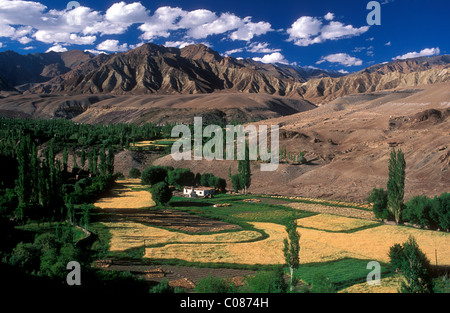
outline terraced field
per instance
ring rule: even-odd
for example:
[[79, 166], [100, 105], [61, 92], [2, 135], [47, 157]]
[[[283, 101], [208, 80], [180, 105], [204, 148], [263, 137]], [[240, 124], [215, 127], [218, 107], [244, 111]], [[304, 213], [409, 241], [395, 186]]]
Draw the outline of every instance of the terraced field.
[[[343, 292], [396, 292], [401, 278], [390, 274], [382, 278], [382, 286], [369, 286], [363, 282], [368, 271], [365, 267], [368, 261], [374, 260], [384, 264], [388, 262], [388, 251], [393, 244], [405, 242], [411, 234], [415, 237], [420, 247], [431, 261], [440, 265], [450, 266], [449, 233], [426, 230], [403, 226], [386, 225], [374, 220], [371, 211], [367, 208], [354, 208], [317, 203], [281, 202], [277, 204], [272, 199], [260, 198], [260, 201], [247, 201], [244, 196], [219, 196], [212, 199], [187, 201], [182, 198], [173, 198], [171, 208], [161, 209], [151, 208], [154, 204], [148, 191], [140, 184], [139, 180], [125, 180], [119, 182], [109, 195], [95, 203], [99, 213], [97, 222], [107, 229], [111, 237], [109, 242], [111, 253], [125, 253], [137, 249], [142, 249], [142, 260], [171, 262], [175, 260], [197, 264], [214, 263], [224, 266], [237, 265], [246, 266], [265, 265], [270, 266], [284, 263], [283, 248], [283, 239], [287, 237], [284, 224], [287, 218], [295, 218], [301, 238], [300, 262], [301, 266], [297, 275], [306, 281], [312, 279], [305, 269], [320, 267], [323, 272], [336, 280]], [[227, 208], [213, 205], [228, 203]]]

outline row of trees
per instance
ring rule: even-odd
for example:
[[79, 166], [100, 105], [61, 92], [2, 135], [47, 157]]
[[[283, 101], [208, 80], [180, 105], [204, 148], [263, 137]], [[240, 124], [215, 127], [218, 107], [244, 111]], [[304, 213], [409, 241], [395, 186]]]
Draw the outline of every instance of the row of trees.
[[373, 203], [373, 210], [376, 218], [387, 220], [394, 220], [397, 224], [403, 222], [407, 222], [432, 229], [450, 230], [450, 193], [444, 193], [431, 199], [425, 196], [414, 196], [406, 203], [404, 203], [405, 170], [406, 164], [404, 156], [401, 150], [396, 151], [392, 149], [389, 165], [389, 178], [387, 184], [387, 190], [374, 188], [368, 198], [368, 202]]
[[173, 125], [169, 124], [163, 126], [159, 126], [149, 123], [141, 125], [129, 124], [117, 124], [99, 125], [81, 124], [61, 119], [53, 120], [40, 120], [0, 118], [0, 150], [0, 154], [9, 155], [15, 153], [15, 147], [20, 137], [24, 134], [29, 134], [31, 138], [40, 144], [47, 142], [54, 137], [55, 150], [61, 151], [65, 147], [74, 150], [77, 148], [90, 148], [96, 146], [114, 146], [122, 148], [128, 148], [132, 142], [162, 138], [170, 138]]

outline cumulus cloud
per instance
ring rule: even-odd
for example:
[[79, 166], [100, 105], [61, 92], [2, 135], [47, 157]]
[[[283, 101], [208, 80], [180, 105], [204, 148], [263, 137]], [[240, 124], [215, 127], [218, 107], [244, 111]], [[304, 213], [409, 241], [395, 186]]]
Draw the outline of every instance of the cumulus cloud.
[[[181, 49], [187, 46], [191, 45], [195, 45], [196, 43], [193, 41], [166, 41], [164, 45], [164, 46], [169, 47], [173, 47]], [[202, 43], [204, 44], [208, 46], [208, 44]]]
[[237, 29], [237, 30], [230, 34], [230, 38], [233, 40], [239, 40], [248, 41], [252, 39], [256, 36], [259, 36], [265, 34], [270, 31], [274, 31], [271, 27], [271, 23], [263, 22], [253, 23], [249, 18], [245, 20], [245, 24]]
[[267, 64], [271, 63], [272, 64], [276, 63], [289, 64], [289, 63], [282, 54], [278, 52], [273, 52], [275, 53], [264, 55], [262, 58], [258, 57], [254, 57], [253, 60], [259, 62], [265, 63]]
[[328, 12], [324, 17], [325, 19], [330, 21], [334, 19], [334, 14], [330, 12]]
[[404, 59], [414, 58], [424, 56], [429, 56], [438, 55], [440, 54], [440, 50], [439, 47], [435, 47], [437, 48], [426, 48], [422, 50], [419, 52], [410, 52], [400, 56], [393, 58], [393, 60]]
[[68, 49], [58, 44], [56, 45], [55, 45], [50, 48], [46, 51], [46, 53], [51, 52], [64, 52], [68, 51]]
[[256, 42], [255, 43], [251, 43], [248, 47], [247, 51], [249, 52], [256, 53], [268, 53], [281, 52], [281, 49], [277, 49], [269, 48], [269, 43], [265, 42], [260, 43]]
[[270, 22], [252, 22], [251, 17], [241, 18], [232, 13], [223, 13], [219, 16], [215, 13], [208, 10], [202, 9], [191, 11], [185, 11], [179, 8], [165, 7], [161, 7], [156, 10], [154, 15], [145, 23], [138, 28], [143, 32], [141, 38], [145, 40], [151, 40], [160, 37], [169, 37], [172, 31], [181, 30], [185, 31], [187, 37], [195, 39], [203, 39], [209, 36], [229, 33], [228, 36], [231, 40], [239, 40], [248, 41], [257, 36], [263, 35], [272, 30]]
[[[129, 4], [124, 1], [113, 3], [102, 13], [86, 6], [60, 10], [52, 9], [37, 1], [17, 0], [0, 0], [0, 37], [5, 37], [16, 40], [25, 45], [35, 40], [54, 46], [87, 45], [94, 45], [99, 37], [106, 35], [124, 34], [133, 24], [141, 31], [140, 41], [146, 41], [170, 37], [175, 31], [178, 37], [183, 36], [185, 41], [203, 39], [213, 35], [219, 35], [234, 41], [250, 41], [254, 38], [265, 34], [273, 30], [270, 23], [263, 21], [253, 21], [251, 16], [241, 17], [229, 12], [219, 13], [204, 9], [187, 11], [178, 7], [164, 6], [158, 8], [153, 12], [146, 8], [140, 0]], [[123, 50], [123, 44], [109, 47]]]
[[351, 25], [346, 25], [337, 21], [333, 21], [334, 17], [334, 13], [329, 13], [323, 18], [330, 23], [324, 24], [321, 18], [307, 16], [303, 16], [296, 20], [287, 31], [289, 35], [288, 41], [293, 41], [295, 45], [302, 46], [307, 46], [318, 43], [321, 43], [328, 40], [336, 40], [358, 36], [366, 32], [369, 28], [369, 26], [364, 26], [357, 28]]
[[232, 54], [239, 53], [243, 52], [245, 50], [242, 48], [238, 48], [230, 50], [229, 50], [224, 53], [225, 56], [228, 56]]
[[333, 54], [326, 56], [322, 57], [319, 61], [316, 62], [316, 64], [320, 64], [325, 62], [336, 63], [340, 64], [341, 65], [349, 67], [352, 66], [358, 66], [362, 65], [362, 60], [355, 57], [353, 57], [345, 53], [336, 53], [338, 54]]
[[127, 42], [121, 45], [119, 45], [119, 40], [115, 40], [109, 39], [110, 40], [106, 40], [99, 44], [98, 44], [96, 48], [99, 50], [107, 51], [112, 52], [122, 52], [127, 50], [128, 48]]

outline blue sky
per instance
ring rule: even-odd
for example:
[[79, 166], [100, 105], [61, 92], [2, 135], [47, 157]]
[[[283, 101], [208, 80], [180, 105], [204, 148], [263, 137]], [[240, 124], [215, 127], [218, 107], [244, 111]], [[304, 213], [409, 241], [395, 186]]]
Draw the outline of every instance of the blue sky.
[[0, 51], [13, 50], [21, 54], [72, 49], [88, 50], [94, 53], [111, 53], [125, 51], [147, 42], [179, 47], [192, 43], [204, 43], [221, 54], [241, 58], [250, 58], [267, 63], [279, 62], [349, 72], [356, 71], [374, 64], [390, 61], [396, 58], [406, 58], [424, 55], [449, 54], [450, 0], [380, 0], [381, 25], [368, 25], [366, 17], [371, 12], [366, 7], [369, 2], [364, 0], [317, 1], [255, 1], [239, 0], [216, 1], [210, 0], [178, 1], [103, 1], [79, 0], [80, 7], [67, 9], [67, 1], [44, 0], [36, 1], [0, 0]]

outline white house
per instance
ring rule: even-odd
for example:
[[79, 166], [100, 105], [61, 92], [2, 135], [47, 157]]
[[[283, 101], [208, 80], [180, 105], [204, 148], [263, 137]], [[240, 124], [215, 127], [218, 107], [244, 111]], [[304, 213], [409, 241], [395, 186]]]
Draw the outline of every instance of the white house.
[[187, 197], [191, 198], [198, 197], [213, 197], [211, 196], [215, 193], [215, 189], [211, 187], [194, 187], [186, 186], [185, 185], [183, 194]]

